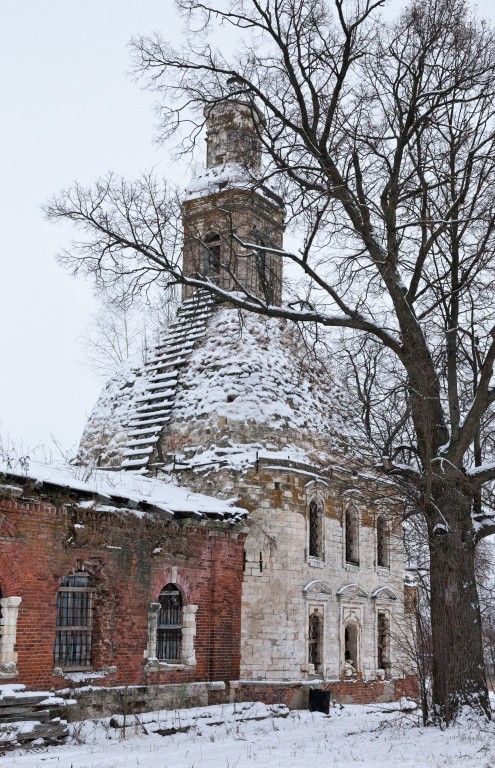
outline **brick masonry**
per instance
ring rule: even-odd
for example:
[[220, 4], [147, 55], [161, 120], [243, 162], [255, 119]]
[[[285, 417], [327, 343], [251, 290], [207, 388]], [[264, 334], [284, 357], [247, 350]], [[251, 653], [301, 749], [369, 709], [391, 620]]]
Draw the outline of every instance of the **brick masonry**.
[[[93, 671], [104, 673], [102, 677], [88, 681], [100, 687], [229, 680], [239, 677], [240, 610], [244, 535], [238, 526], [212, 522], [166, 522], [151, 515], [140, 517], [131, 513], [107, 513], [78, 508], [52, 496], [51, 502], [37, 498], [35, 492], [22, 499], [0, 499], [0, 586], [3, 598], [13, 596], [22, 598], [18, 611], [16, 646], [18, 676], [4, 676], [3, 682], [20, 682], [31, 688], [61, 688], [72, 684], [70, 677], [53, 673], [57, 595], [60, 581], [74, 569], [83, 568], [94, 575], [97, 590], [95, 602]], [[146, 658], [148, 614], [149, 603], [156, 601], [162, 587], [174, 581], [181, 590], [184, 605], [196, 605], [195, 666], [160, 667], [149, 671]]]

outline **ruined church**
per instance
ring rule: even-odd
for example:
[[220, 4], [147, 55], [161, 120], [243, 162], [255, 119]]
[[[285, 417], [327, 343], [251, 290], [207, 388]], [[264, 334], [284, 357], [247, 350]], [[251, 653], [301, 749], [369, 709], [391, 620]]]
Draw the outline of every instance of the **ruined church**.
[[[132, 380], [110, 382], [88, 424], [81, 444], [85, 459], [146, 473], [173, 476], [180, 485], [223, 499], [234, 497], [249, 513], [249, 533], [245, 543], [241, 619], [241, 679], [295, 681], [322, 675], [331, 679], [361, 676], [368, 680], [402, 676], [400, 653], [393, 646], [404, 608], [404, 573], [400, 511], [387, 501], [387, 488], [361, 469], [363, 449], [354, 403], [338, 376], [308, 354], [295, 332], [286, 322], [238, 312], [186, 286], [176, 320]], [[260, 122], [250, 105], [232, 99], [207, 111], [206, 170], [187, 187], [183, 206], [184, 224], [183, 269], [186, 275], [205, 275], [225, 290], [242, 289], [275, 305], [282, 302], [282, 257], [262, 248], [283, 249], [284, 201], [257, 179], [260, 168]]]
[[[206, 292], [186, 286], [174, 321], [165, 328], [143, 363], [125, 365], [106, 385], [86, 425], [79, 451], [78, 464], [97, 467], [88, 481], [73, 481], [50, 474], [22, 478], [3, 468], [4, 485], [19, 490], [3, 494], [0, 507], [12, 526], [4, 538], [14, 552], [24, 538], [22, 504], [36, 508], [42, 530], [48, 505], [58, 531], [49, 533], [52, 548], [43, 567], [50, 573], [47, 597], [52, 613], [43, 617], [50, 638], [44, 658], [46, 676], [23, 676], [21, 660], [14, 648], [15, 632], [21, 655], [23, 630], [27, 638], [29, 599], [21, 596], [23, 575], [6, 579], [7, 561], [0, 556], [0, 602], [13, 630], [0, 637], [0, 674], [57, 688], [101, 674], [101, 685], [203, 685], [218, 697], [222, 684], [223, 700], [257, 699], [300, 705], [309, 687], [328, 687], [340, 701], [390, 700], [409, 690], [411, 663], [404, 650], [408, 644], [407, 614], [413, 598], [404, 580], [401, 509], [386, 480], [371, 472], [354, 398], [329, 360], [319, 360], [308, 352], [296, 328], [285, 321], [239, 310]], [[263, 121], [251, 105], [232, 98], [207, 110], [206, 168], [187, 187], [183, 203], [183, 272], [188, 276], [204, 276], [225, 291], [242, 290], [275, 306], [282, 302], [283, 262], [284, 202], [260, 177], [260, 135]]]

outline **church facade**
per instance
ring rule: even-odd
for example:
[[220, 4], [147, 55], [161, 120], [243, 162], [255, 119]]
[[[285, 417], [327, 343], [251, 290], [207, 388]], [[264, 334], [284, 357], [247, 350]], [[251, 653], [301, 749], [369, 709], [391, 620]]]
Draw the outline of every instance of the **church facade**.
[[[412, 672], [405, 648], [410, 645], [410, 617], [406, 617], [401, 510], [387, 481], [370, 472], [355, 403], [329, 360], [322, 361], [309, 354], [296, 330], [283, 321], [238, 311], [189, 286], [185, 288], [176, 321], [164, 334], [145, 364], [124, 383], [117, 379], [111, 382], [87, 427], [81, 444], [83, 460], [122, 466], [133, 471], [173, 478], [180, 484], [221, 499], [234, 498], [250, 513], [244, 553], [241, 620], [241, 680], [256, 686], [324, 680], [330, 687], [352, 682], [356, 693], [364, 682], [372, 698], [386, 681], [402, 680]], [[259, 179], [262, 120], [250, 104], [230, 100], [207, 110], [207, 167], [187, 188], [183, 207], [184, 239], [183, 269], [187, 276], [205, 276], [225, 290], [241, 290], [249, 297], [274, 305], [280, 304], [282, 293], [282, 257], [275, 251], [283, 246], [284, 210], [283, 200]], [[386, 684], [388, 695], [395, 695], [394, 684]]]

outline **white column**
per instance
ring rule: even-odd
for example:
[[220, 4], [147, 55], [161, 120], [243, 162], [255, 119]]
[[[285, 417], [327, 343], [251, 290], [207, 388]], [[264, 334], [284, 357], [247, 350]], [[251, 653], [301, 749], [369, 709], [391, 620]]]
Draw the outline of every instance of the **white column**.
[[17, 674], [16, 664], [18, 655], [15, 650], [18, 610], [23, 598], [16, 596], [11, 596], [0, 599], [1, 614], [0, 625], [0, 675], [3, 677]]
[[148, 636], [147, 647], [144, 654], [144, 657], [150, 659], [155, 659], [157, 650], [157, 633], [158, 617], [161, 607], [160, 603], [150, 603], [148, 611]]
[[183, 616], [182, 627], [182, 648], [181, 652], [182, 662], [186, 665], [192, 666], [196, 664], [194, 641], [196, 633], [196, 613], [198, 609], [197, 605], [190, 604], [183, 607], [182, 612]]

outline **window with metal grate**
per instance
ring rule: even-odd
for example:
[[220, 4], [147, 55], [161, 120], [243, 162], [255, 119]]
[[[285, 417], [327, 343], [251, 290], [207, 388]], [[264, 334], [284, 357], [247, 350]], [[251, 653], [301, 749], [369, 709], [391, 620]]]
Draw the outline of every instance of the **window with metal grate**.
[[182, 600], [180, 592], [176, 585], [172, 584], [167, 584], [160, 593], [158, 601], [160, 605], [160, 610], [158, 615], [157, 634], [157, 659], [167, 661], [175, 661], [180, 660], [181, 656], [182, 624]]
[[57, 613], [56, 636], [54, 655], [55, 664], [66, 669], [76, 670], [91, 667], [92, 661], [93, 609], [95, 590], [92, 585], [88, 574], [83, 572], [77, 572], [66, 577], [63, 581], [59, 589], [57, 601]]

